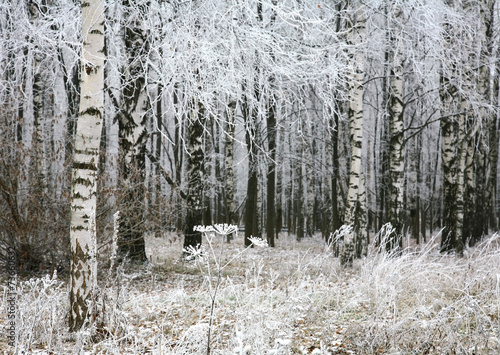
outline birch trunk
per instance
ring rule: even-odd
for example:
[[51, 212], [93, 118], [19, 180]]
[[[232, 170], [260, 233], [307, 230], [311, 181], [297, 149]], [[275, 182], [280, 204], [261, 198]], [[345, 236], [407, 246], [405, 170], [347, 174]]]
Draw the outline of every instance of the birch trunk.
[[[482, 26], [480, 31], [484, 33], [484, 40], [481, 47], [481, 60], [483, 64], [480, 69], [480, 76], [481, 93], [486, 103], [494, 107], [498, 105], [500, 67], [498, 63], [493, 64], [498, 56], [494, 55], [499, 52], [500, 44], [500, 39], [498, 35], [498, 28], [500, 17], [498, 0], [483, 0], [485, 6], [481, 7]], [[484, 109], [483, 111], [488, 121], [488, 138], [489, 155], [488, 153], [489, 173], [487, 178], [486, 189], [487, 209], [488, 219], [487, 223], [492, 230], [498, 229], [498, 224], [495, 205], [497, 190], [498, 145], [498, 113], [490, 109]]]
[[192, 111], [192, 116], [189, 123], [188, 130], [189, 140], [188, 175], [187, 211], [184, 229], [184, 249], [191, 247], [195, 248], [200, 246], [202, 242], [202, 236], [200, 232], [194, 230], [194, 227], [203, 223], [203, 170], [204, 155], [203, 142], [203, 134], [205, 118], [204, 108], [202, 104], [194, 101]]
[[402, 248], [402, 237], [404, 218], [403, 214], [404, 178], [404, 159], [403, 155], [404, 141], [404, 117], [403, 94], [404, 87], [403, 76], [403, 62], [400, 53], [396, 52], [399, 45], [395, 44], [396, 48], [392, 54], [392, 68], [390, 80], [390, 100], [389, 115], [390, 121], [389, 125], [390, 139], [389, 166], [390, 183], [389, 192], [389, 207], [387, 220], [391, 223], [395, 231], [391, 234], [386, 242], [386, 250], [389, 252], [399, 252]]
[[[365, 199], [364, 189], [360, 185], [365, 183], [362, 174], [363, 169], [362, 162], [363, 118], [363, 100], [364, 88], [363, 84], [365, 68], [364, 70], [365, 59], [364, 51], [357, 48], [353, 58], [354, 71], [350, 80], [349, 94], [350, 98], [348, 114], [349, 120], [349, 129], [351, 152], [351, 157], [349, 175], [349, 182], [347, 198], [347, 203], [344, 223], [352, 227], [352, 231], [344, 236], [344, 244], [341, 256], [341, 265], [348, 267], [352, 266], [355, 255], [355, 247], [364, 237], [363, 227], [361, 223], [364, 217]], [[352, 12], [354, 18], [351, 20], [354, 26], [351, 30], [351, 41], [353, 45], [363, 46], [365, 39], [365, 21], [364, 6], [360, 5], [357, 9]]]
[[70, 329], [74, 331], [79, 330], [87, 319], [93, 288], [96, 284], [96, 240], [93, 234], [91, 223], [96, 211], [96, 192], [99, 158], [99, 152], [104, 106], [104, 0], [89, 0], [82, 3], [81, 7], [82, 15], [82, 35], [83, 47], [81, 57], [81, 84], [80, 109], [77, 125], [73, 166], [71, 202], [71, 220], [70, 229], [71, 251], [70, 290]]
[[455, 241], [454, 245], [457, 255], [463, 255], [464, 241], [464, 230], [465, 193], [468, 180], [472, 177], [467, 178], [467, 173], [471, 171], [471, 169], [467, 167], [468, 159], [473, 154], [469, 151], [469, 147], [467, 135], [467, 103], [462, 99], [460, 110], [460, 114], [458, 118], [458, 125], [457, 146], [458, 152], [456, 184], [455, 211], [456, 215], [455, 228]]
[[[473, 158], [471, 159], [474, 163], [474, 185], [469, 187], [473, 189], [471, 194], [471, 198], [478, 202], [472, 206], [474, 207], [466, 210], [466, 213], [470, 213], [472, 215], [469, 222], [471, 226], [469, 242], [473, 245], [481, 240], [488, 232], [487, 203], [483, 202], [487, 201], [486, 192], [487, 160], [484, 147], [477, 147]], [[477, 141], [481, 139], [481, 137], [476, 137]]]
[[[120, 205], [120, 229], [118, 244], [121, 255], [137, 261], [146, 261], [144, 234], [145, 200], [146, 190], [145, 181], [146, 175], [145, 162], [147, 137], [146, 132], [146, 121], [147, 117], [145, 113], [148, 103], [145, 79], [142, 65], [142, 61], [147, 56], [148, 44], [147, 37], [141, 23], [138, 13], [128, 18], [124, 16], [126, 21], [124, 33], [124, 38], [126, 65], [122, 73], [124, 81], [121, 100], [118, 111], [120, 147], [122, 156], [120, 184], [123, 193]], [[125, 10], [135, 10], [146, 11], [142, 8], [135, 9], [132, 4], [125, 0]]]
[[454, 248], [456, 240], [456, 206], [457, 184], [457, 154], [455, 148], [457, 144], [456, 132], [457, 130], [456, 123], [452, 117], [446, 116], [441, 119], [441, 142], [443, 178], [443, 220], [444, 228], [442, 233], [441, 248], [441, 252], [451, 252]]
[[[442, 160], [443, 182], [443, 223], [444, 227], [442, 233], [440, 251], [449, 253], [453, 251], [456, 243], [457, 211], [456, 199], [457, 189], [458, 155], [457, 149], [458, 145], [458, 120], [451, 113], [456, 105], [455, 98], [457, 90], [453, 82], [458, 76], [453, 64], [448, 68], [444, 62], [441, 69], [440, 85], [441, 113], [441, 146]], [[451, 47], [453, 39], [452, 35], [454, 30], [451, 23], [445, 22], [443, 29], [445, 41], [444, 46], [449, 49]]]

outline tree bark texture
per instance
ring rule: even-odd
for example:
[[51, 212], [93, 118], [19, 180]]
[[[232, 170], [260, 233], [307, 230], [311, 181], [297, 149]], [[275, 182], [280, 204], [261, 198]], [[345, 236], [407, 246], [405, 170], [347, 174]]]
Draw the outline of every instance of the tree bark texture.
[[[348, 267], [352, 266], [356, 251], [356, 245], [361, 244], [366, 236], [365, 224], [366, 198], [364, 186], [360, 186], [364, 184], [362, 158], [363, 130], [363, 100], [364, 88], [363, 84], [364, 76], [364, 64], [365, 60], [364, 51], [358, 49], [354, 55], [354, 71], [350, 79], [349, 94], [350, 99], [348, 112], [351, 155], [347, 201], [344, 224], [352, 227], [352, 231], [344, 236], [344, 242], [343, 249], [341, 253], [341, 265]], [[350, 21], [355, 25], [351, 29], [351, 39], [352, 43], [362, 46], [365, 41], [365, 21], [364, 6], [360, 5], [357, 9], [351, 11], [353, 17]]]
[[403, 153], [404, 145], [404, 110], [403, 97], [404, 93], [403, 68], [403, 60], [397, 50], [398, 46], [396, 44], [391, 55], [391, 61], [392, 67], [390, 79], [390, 93], [389, 116], [390, 120], [389, 127], [390, 140], [389, 161], [389, 174], [390, 178], [389, 197], [389, 206], [387, 220], [392, 224], [394, 231], [388, 238], [386, 242], [386, 248], [388, 252], [394, 252], [402, 249], [402, 241], [403, 225], [405, 220], [404, 215], [404, 203], [403, 199], [404, 193], [404, 170], [405, 166]]
[[204, 190], [203, 186], [204, 174], [204, 155], [203, 136], [205, 120], [205, 114], [203, 105], [198, 102], [193, 102], [192, 114], [188, 129], [189, 143], [188, 170], [188, 181], [187, 208], [184, 229], [184, 249], [191, 247], [195, 248], [200, 246], [202, 242], [202, 236], [200, 232], [194, 230], [194, 227], [203, 223], [203, 202]]
[[[146, 146], [148, 139], [146, 132], [147, 120], [150, 117], [146, 115], [147, 105], [146, 83], [142, 64], [147, 56], [148, 40], [141, 23], [142, 19], [140, 14], [135, 14], [135, 16], [125, 17], [124, 34], [123, 38], [125, 55], [127, 61], [122, 73], [123, 84], [118, 113], [120, 151], [122, 158], [120, 169], [120, 184], [123, 194], [119, 205], [120, 213], [120, 232], [118, 238], [118, 245], [121, 256], [137, 261], [146, 261], [144, 235], [145, 200], [146, 190], [145, 181], [146, 175], [145, 168]], [[134, 4], [125, 1], [123, 10], [132, 12]], [[142, 7], [141, 12], [146, 10]]]
[[70, 329], [75, 332], [82, 327], [87, 319], [93, 288], [96, 284], [96, 240], [91, 225], [96, 212], [96, 192], [99, 161], [99, 151], [104, 109], [104, 0], [88, 0], [81, 3], [82, 29], [81, 27], [83, 44], [81, 59], [80, 110], [77, 124], [73, 166], [71, 201], [71, 222], [70, 226], [71, 256], [70, 289], [69, 293], [70, 301]]

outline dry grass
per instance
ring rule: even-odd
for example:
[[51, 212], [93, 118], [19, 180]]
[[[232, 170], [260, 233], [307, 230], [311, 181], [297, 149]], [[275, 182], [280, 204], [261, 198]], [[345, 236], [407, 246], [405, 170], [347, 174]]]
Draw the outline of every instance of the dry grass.
[[[275, 249], [248, 249], [224, 269], [216, 299], [212, 332], [212, 354], [500, 354], [500, 252], [498, 235], [494, 235], [476, 248], [467, 250], [467, 256], [460, 259], [439, 254], [433, 241], [417, 251], [407, 252], [398, 258], [372, 252], [368, 258], [356, 261], [352, 270], [343, 270], [319, 237], [296, 242], [293, 236], [280, 235]], [[217, 271], [214, 267], [208, 272], [205, 264], [181, 261], [181, 241], [166, 235], [166, 238], [147, 238], [147, 251], [152, 262], [149, 266], [136, 269], [121, 270], [119, 281], [108, 282], [108, 288], [104, 288], [107, 336], [103, 338], [92, 337], [92, 329], [69, 335], [66, 329], [67, 296], [66, 287], [50, 277], [22, 283], [18, 301], [19, 347], [34, 353], [59, 354], [78, 353], [101, 354], [205, 354], [210, 308], [210, 283], [216, 282]], [[223, 244], [223, 259], [228, 261], [243, 249], [240, 235], [235, 243]], [[1, 336], [2, 348], [9, 352], [5, 336]], [[214, 255], [206, 252], [204, 260], [214, 262]], [[2, 308], [0, 318], [5, 323], [6, 311]]]

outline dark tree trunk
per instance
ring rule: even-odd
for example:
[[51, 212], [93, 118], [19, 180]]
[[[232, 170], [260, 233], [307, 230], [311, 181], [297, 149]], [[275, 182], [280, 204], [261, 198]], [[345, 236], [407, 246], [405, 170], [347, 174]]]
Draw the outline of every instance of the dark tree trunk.
[[188, 132], [189, 153], [188, 162], [188, 170], [189, 168], [188, 179], [187, 209], [184, 227], [184, 250], [190, 247], [197, 248], [202, 242], [202, 236], [200, 232], [194, 230], [194, 227], [203, 223], [203, 183], [204, 157], [203, 134], [205, 118], [204, 108], [201, 103], [193, 103], [196, 116], [192, 117], [189, 123]]
[[[338, 141], [339, 119], [339, 114], [335, 113], [333, 118], [331, 134], [332, 154], [332, 165], [333, 170], [331, 180], [332, 192], [331, 190], [332, 226], [332, 233], [339, 229], [342, 225], [342, 221], [340, 217], [339, 207], [338, 190], [339, 170]], [[338, 105], [338, 109], [341, 110], [341, 105]]]
[[[174, 160], [175, 178], [176, 190], [182, 185], [182, 167], [184, 163], [184, 156], [183, 154], [184, 150], [182, 146], [184, 132], [183, 127], [184, 117], [179, 117], [179, 113], [175, 112], [174, 118], [175, 120], [174, 145], [173, 150]], [[179, 235], [183, 229], [183, 200], [177, 193], [175, 197], [176, 211], [176, 230]], [[175, 83], [173, 91], [173, 104], [175, 108], [178, 104], [180, 91], [178, 83]]]
[[442, 232], [441, 248], [441, 252], [451, 252], [455, 249], [456, 237], [456, 202], [457, 186], [456, 182], [457, 160], [457, 155], [455, 151], [456, 143], [456, 134], [457, 130], [456, 123], [449, 117], [444, 117], [441, 121], [442, 145], [442, 152], [443, 160], [442, 167], [444, 175], [443, 182], [443, 209], [444, 207], [443, 220], [444, 228]]
[[[256, 126], [258, 121], [257, 112], [255, 107], [250, 111], [248, 105], [247, 98], [245, 97], [242, 104], [242, 109], [246, 132], [246, 140], [248, 152], [248, 171], [247, 190], [244, 221], [245, 227], [245, 246], [252, 245], [248, 237], [259, 237], [259, 230], [258, 226], [259, 218], [258, 213], [261, 213], [257, 209], [258, 179], [257, 154], [258, 154], [256, 137], [258, 128]], [[258, 97], [260, 96], [257, 84], [255, 84], [255, 96]]]
[[269, 246], [274, 247], [275, 245], [275, 237], [274, 233], [275, 227], [275, 182], [276, 178], [275, 174], [276, 144], [276, 107], [274, 101], [270, 106], [267, 117], [267, 134], [269, 155], [267, 177], [267, 216], [266, 227], [267, 239]]
[[[121, 103], [114, 102], [118, 113], [119, 133], [119, 141], [122, 158], [121, 167], [121, 186], [123, 193], [120, 203], [120, 228], [118, 238], [118, 243], [120, 254], [134, 261], [146, 261], [144, 234], [144, 214], [146, 193], [144, 184], [146, 175], [145, 170], [146, 145], [148, 138], [145, 127], [149, 116], [143, 114], [146, 110], [145, 81], [142, 64], [137, 58], [143, 58], [148, 50], [149, 43], [139, 18], [133, 17], [124, 28], [124, 41], [128, 63], [127, 72], [122, 74], [125, 81], [123, 85]], [[124, 7], [134, 6], [125, 0]]]

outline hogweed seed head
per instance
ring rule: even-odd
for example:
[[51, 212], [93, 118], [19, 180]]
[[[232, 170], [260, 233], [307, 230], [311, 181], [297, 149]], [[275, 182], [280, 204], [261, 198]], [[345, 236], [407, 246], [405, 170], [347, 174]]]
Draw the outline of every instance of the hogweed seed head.
[[193, 228], [194, 231], [197, 231], [203, 233], [215, 233], [219, 235], [226, 236], [233, 233], [237, 232], [238, 228], [236, 225], [226, 224], [216, 224], [208, 226], [198, 225]]

